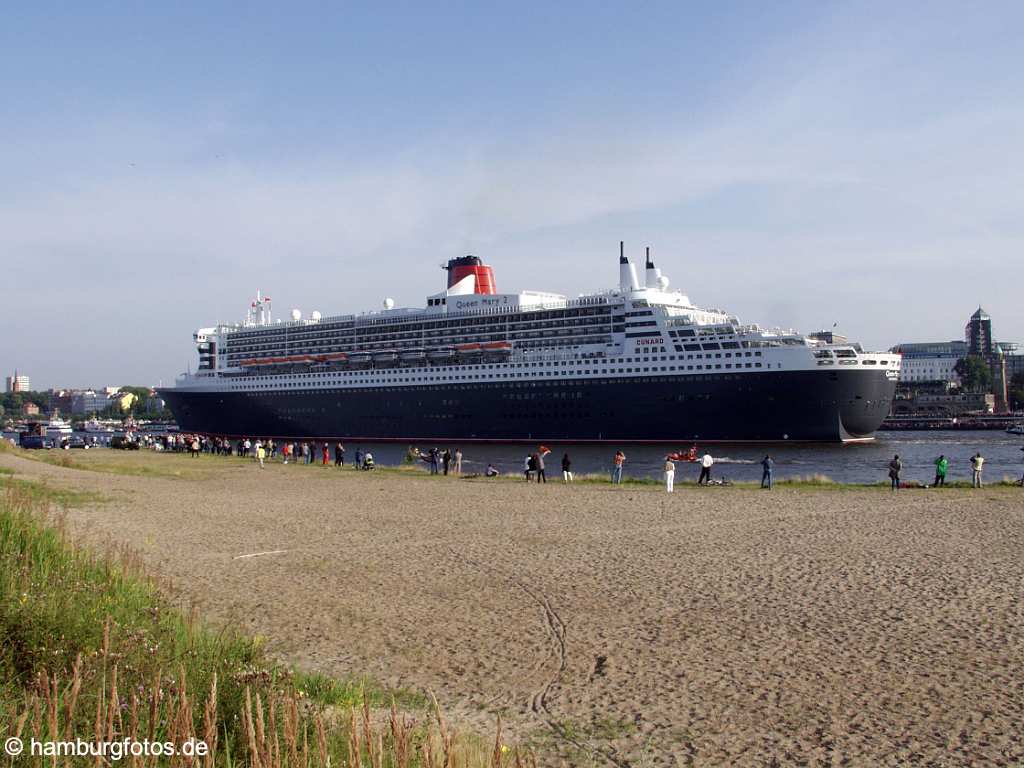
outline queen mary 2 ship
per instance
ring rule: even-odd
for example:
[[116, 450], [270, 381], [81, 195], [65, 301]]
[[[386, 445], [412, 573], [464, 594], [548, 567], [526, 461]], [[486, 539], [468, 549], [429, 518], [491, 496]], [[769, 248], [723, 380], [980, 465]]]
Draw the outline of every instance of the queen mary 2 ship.
[[648, 255], [643, 279], [620, 247], [618, 289], [575, 297], [540, 292], [498, 293], [493, 270], [474, 255], [448, 261], [446, 289], [427, 297], [422, 308], [396, 308], [389, 298], [376, 313], [304, 317], [294, 309], [290, 321], [272, 320], [270, 299], [257, 295], [244, 322], [199, 329], [194, 335], [199, 357], [198, 368], [161, 392], [183, 430], [214, 435], [328, 440], [566, 442], [848, 441], [869, 439], [890, 410], [900, 364], [899, 354], [863, 352], [859, 345], [742, 323], [722, 310], [697, 308], [684, 293], [674, 291]]

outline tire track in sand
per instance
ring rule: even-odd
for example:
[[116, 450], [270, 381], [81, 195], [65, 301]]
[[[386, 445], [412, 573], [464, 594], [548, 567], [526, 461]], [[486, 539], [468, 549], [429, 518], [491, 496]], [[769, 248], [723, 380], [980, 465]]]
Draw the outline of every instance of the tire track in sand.
[[[568, 650], [566, 623], [555, 609], [550, 599], [544, 592], [529, 585], [520, 579], [497, 568], [464, 555], [449, 547], [451, 555], [467, 564], [496, 575], [518, 588], [540, 607], [543, 615], [545, 630], [551, 641], [553, 654], [557, 659], [557, 668], [545, 678], [542, 685], [531, 698], [530, 708], [558, 737], [595, 757], [599, 757], [620, 768], [628, 768], [631, 764], [619, 757], [617, 750], [609, 746], [600, 748], [584, 742], [567, 732], [566, 727], [556, 720], [549, 707], [548, 698], [552, 688], [560, 681], [567, 668]], [[550, 654], [533, 668], [538, 671], [552, 654]]]

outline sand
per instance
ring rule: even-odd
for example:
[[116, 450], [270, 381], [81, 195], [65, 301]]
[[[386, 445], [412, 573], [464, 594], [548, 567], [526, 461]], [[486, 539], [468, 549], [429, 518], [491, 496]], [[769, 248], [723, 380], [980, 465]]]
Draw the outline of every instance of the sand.
[[[679, 488], [671, 497], [655, 487], [533, 484], [273, 465], [264, 471], [213, 457], [191, 460], [209, 472], [201, 479], [132, 477], [60, 468], [4, 454], [0, 463], [24, 476], [108, 494], [110, 502], [69, 512], [72, 525], [98, 541], [127, 543], [212, 619], [234, 621], [268, 638], [274, 652], [301, 666], [341, 675], [368, 675], [385, 684], [434, 691], [455, 720], [487, 733], [500, 711], [518, 740], [542, 748], [543, 764], [584, 765], [908, 765], [1015, 765], [1024, 758], [1024, 491], [1012, 489], [904, 491], [812, 489]], [[132, 461], [179, 462], [186, 458], [154, 455]]]

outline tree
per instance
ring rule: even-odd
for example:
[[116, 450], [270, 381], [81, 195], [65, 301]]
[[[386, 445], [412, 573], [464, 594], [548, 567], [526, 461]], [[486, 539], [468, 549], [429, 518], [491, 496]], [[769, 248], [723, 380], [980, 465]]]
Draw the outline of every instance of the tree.
[[24, 400], [22, 393], [11, 392], [3, 394], [1, 401], [6, 411], [12, 414], [20, 414], [23, 408]]
[[982, 356], [969, 355], [959, 360], [954, 369], [960, 378], [963, 386], [968, 392], [987, 393], [991, 391], [992, 383], [992, 375], [988, 365]]
[[1011, 406], [1011, 409], [1015, 411], [1024, 410], [1024, 373], [1017, 373], [1011, 379], [1008, 393]]

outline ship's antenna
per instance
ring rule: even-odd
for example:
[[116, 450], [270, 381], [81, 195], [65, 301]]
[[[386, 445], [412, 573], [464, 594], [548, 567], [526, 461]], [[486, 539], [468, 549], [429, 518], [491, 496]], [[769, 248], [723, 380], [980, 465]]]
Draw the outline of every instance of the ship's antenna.
[[620, 263], [625, 263], [626, 259], [624, 253], [624, 241], [620, 241]]

